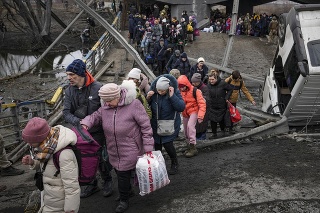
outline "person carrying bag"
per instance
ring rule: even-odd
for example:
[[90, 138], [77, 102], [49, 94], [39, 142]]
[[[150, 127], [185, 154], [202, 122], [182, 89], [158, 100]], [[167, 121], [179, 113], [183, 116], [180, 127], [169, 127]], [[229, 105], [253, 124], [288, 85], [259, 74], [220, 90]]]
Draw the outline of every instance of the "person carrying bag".
[[185, 104], [178, 89], [178, 85], [177, 81], [174, 76], [168, 74], [164, 74], [155, 79], [155, 81], [151, 84], [151, 88], [146, 97], [150, 105], [151, 110], [153, 115], [151, 120], [151, 124], [153, 131], [153, 135], [155, 142], [155, 151], [161, 151], [163, 146], [171, 159], [171, 169], [167, 171], [171, 175], [178, 173], [178, 163], [177, 156], [175, 148], [173, 144], [174, 139], [178, 136], [180, 129], [181, 120], [179, 112], [182, 112], [185, 108]]

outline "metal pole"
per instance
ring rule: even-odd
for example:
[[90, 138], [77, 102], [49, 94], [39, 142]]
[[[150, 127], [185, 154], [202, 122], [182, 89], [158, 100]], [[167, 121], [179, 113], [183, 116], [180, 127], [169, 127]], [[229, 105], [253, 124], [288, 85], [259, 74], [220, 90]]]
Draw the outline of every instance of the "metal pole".
[[226, 49], [224, 54], [223, 61], [221, 66], [223, 67], [227, 67], [228, 65], [229, 59], [233, 44], [236, 27], [237, 19], [239, 4], [239, 0], [234, 0], [233, 5], [232, 15], [232, 19], [231, 23], [232, 25], [230, 29], [229, 38]]
[[[63, 36], [77, 20], [81, 16], [84, 11], [83, 9], [76, 17], [63, 31], [55, 40], [42, 54], [30, 67], [28, 71], [32, 71], [30, 72], [32, 73], [37, 64], [41, 61], [44, 57], [52, 48]], [[95, 0], [91, 0], [88, 4], [89, 5]]]

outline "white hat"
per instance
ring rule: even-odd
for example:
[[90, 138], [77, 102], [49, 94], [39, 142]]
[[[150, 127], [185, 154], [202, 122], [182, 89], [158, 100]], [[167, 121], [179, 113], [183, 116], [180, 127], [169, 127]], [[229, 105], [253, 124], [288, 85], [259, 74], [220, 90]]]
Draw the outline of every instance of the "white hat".
[[128, 74], [128, 78], [131, 78], [140, 80], [141, 70], [137, 68], [133, 68]]
[[205, 62], [204, 58], [203, 57], [199, 57], [201, 58], [198, 58], [197, 62], [199, 63], [200, 62]]

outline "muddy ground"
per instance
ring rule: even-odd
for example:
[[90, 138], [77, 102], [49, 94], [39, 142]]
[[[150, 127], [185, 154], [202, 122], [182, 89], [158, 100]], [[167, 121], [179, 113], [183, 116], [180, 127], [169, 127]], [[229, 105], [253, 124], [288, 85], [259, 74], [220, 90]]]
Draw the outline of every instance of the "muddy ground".
[[[274, 137], [254, 138], [244, 141], [236, 141], [208, 147], [200, 150], [199, 155], [191, 159], [179, 157], [180, 167], [180, 174], [170, 177], [171, 183], [167, 186], [149, 195], [142, 197], [138, 194], [138, 188], [135, 188], [136, 194], [130, 201], [130, 207], [127, 213], [145, 213], [150, 212], [173, 213], [193, 212], [254, 213], [259, 212], [266, 213], [273, 212], [277, 213], [290, 212], [296, 213], [313, 212], [319, 212], [320, 205], [319, 154], [320, 141], [315, 138], [293, 138], [291, 133]], [[230, 61], [229, 67], [236, 68], [241, 72], [262, 78], [267, 71], [272, 59], [276, 46], [267, 43], [265, 38], [259, 38], [240, 36], [235, 39]], [[7, 185], [8, 189], [0, 193], [0, 212], [21, 212], [27, 195], [33, 188], [33, 177], [34, 171], [30, 171], [18, 162], [17, 167], [25, 169], [26, 174], [16, 177], [0, 177], [0, 183]], [[202, 33], [196, 42], [186, 47], [187, 54], [194, 58], [203, 57], [211, 63], [221, 64], [228, 36], [221, 34], [208, 34]], [[44, 81], [37, 76], [27, 75], [21, 78], [11, 81], [1, 82], [1, 86], [11, 93], [15, 97], [22, 100], [34, 96], [34, 83]], [[114, 212], [116, 205], [115, 199], [118, 195], [115, 178], [115, 193], [109, 198], [101, 197], [103, 193], [99, 192], [88, 198], [81, 200], [80, 212]], [[122, 58], [123, 51], [110, 51], [108, 57], [114, 59]], [[51, 89], [48, 84], [36, 86], [44, 91]], [[8, 92], [1, 92], [0, 96], [5, 96]], [[121, 49], [118, 44], [114, 44], [117, 49]], [[242, 104], [248, 103], [244, 98]]]

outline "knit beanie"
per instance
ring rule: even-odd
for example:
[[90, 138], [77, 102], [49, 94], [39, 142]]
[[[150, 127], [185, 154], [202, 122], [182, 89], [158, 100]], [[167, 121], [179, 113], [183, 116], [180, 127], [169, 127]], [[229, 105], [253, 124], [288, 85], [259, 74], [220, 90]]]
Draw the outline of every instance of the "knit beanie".
[[98, 93], [101, 99], [103, 99], [105, 101], [111, 101], [115, 99], [120, 97], [120, 93], [121, 89], [117, 84], [113, 83], [108, 83], [101, 87]]
[[169, 74], [170, 74], [176, 78], [177, 80], [180, 76], [181, 75], [179, 70], [177, 69], [173, 69], [171, 70], [170, 70]]
[[137, 68], [135, 68], [131, 69], [131, 70], [128, 74], [128, 78], [131, 78], [140, 80], [141, 70]]
[[180, 54], [180, 50], [175, 50], [175, 54], [176, 56], [180, 56], [181, 52]]
[[170, 80], [168, 78], [164, 77], [160, 77], [157, 82], [156, 84], [156, 88], [159, 90], [167, 90], [169, 88], [170, 84]]
[[197, 61], [198, 63], [203, 62], [205, 62], [204, 58], [202, 57], [198, 58]]
[[22, 139], [27, 143], [40, 143], [45, 140], [48, 135], [50, 131], [50, 128], [46, 120], [42, 118], [38, 117], [33, 117], [35, 118], [30, 119], [25, 127], [22, 132]]
[[187, 58], [187, 54], [184, 52], [183, 52], [180, 57], [183, 58]]
[[192, 83], [201, 82], [201, 74], [199, 73], [194, 73], [191, 79], [191, 81]]
[[81, 59], [77, 59], [75, 60], [69, 65], [68, 66], [66, 70], [68, 72], [72, 72], [78, 75], [78, 76], [85, 77], [86, 65]]

